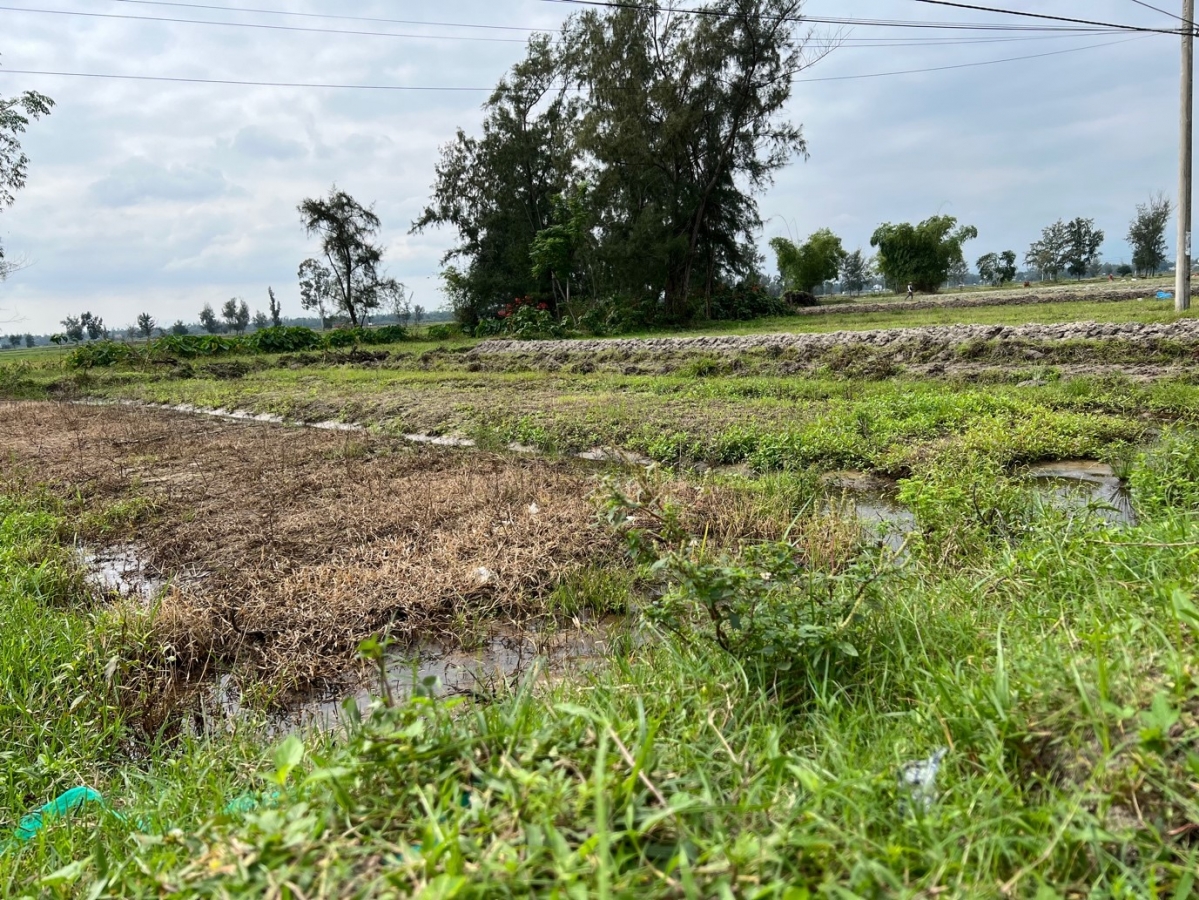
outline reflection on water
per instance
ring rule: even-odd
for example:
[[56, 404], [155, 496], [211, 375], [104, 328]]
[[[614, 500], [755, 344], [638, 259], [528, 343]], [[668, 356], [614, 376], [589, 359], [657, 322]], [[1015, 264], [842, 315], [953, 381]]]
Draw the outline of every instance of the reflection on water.
[[1089, 511], [1108, 523], [1136, 525], [1136, 516], [1127, 487], [1108, 465], [1092, 460], [1073, 460], [1039, 464], [1029, 468], [1025, 474], [1044, 490], [1044, 495], [1051, 504], [1073, 511]]
[[[1136, 524], [1136, 514], [1126, 485], [1108, 465], [1092, 460], [1070, 460], [1034, 465], [1022, 473], [1045, 503], [1071, 513], [1092, 515], [1109, 524]], [[858, 471], [832, 472], [824, 479], [834, 496], [826, 508], [833, 509], [843, 508], [876, 533], [887, 547], [897, 552], [901, 550], [908, 535], [919, 530], [915, 515], [897, 500], [898, 486], [894, 481]]]
[[[335, 727], [341, 719], [343, 704], [351, 699], [364, 712], [373, 700], [388, 691], [398, 701], [426, 691], [442, 696], [464, 695], [485, 696], [512, 685], [536, 669], [540, 677], [552, 679], [586, 667], [594, 660], [607, 655], [617, 639], [636, 638], [630, 633], [628, 619], [614, 616], [588, 623], [576, 622], [574, 626], [553, 631], [531, 632], [511, 628], [497, 631], [482, 648], [470, 651], [444, 648], [430, 642], [408, 651], [391, 653], [386, 662], [386, 691], [378, 681], [364, 683], [349, 690], [332, 691], [292, 706], [285, 717], [288, 726], [313, 726], [326, 729]], [[222, 685], [223, 696], [230, 698], [231, 685]], [[228, 712], [235, 707], [228, 699], [222, 704]]]
[[105, 596], [117, 595], [123, 598], [141, 598], [147, 605], [160, 598], [167, 586], [165, 578], [146, 563], [141, 550], [132, 544], [100, 548], [76, 547], [76, 555], [85, 572], [84, 581], [97, 592]]

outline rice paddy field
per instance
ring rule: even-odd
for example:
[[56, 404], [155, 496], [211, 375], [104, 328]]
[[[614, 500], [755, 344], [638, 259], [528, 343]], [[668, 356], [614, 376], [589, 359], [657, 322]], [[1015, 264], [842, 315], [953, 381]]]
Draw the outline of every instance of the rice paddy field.
[[326, 353], [242, 356], [72, 369], [54, 352], [0, 360], [0, 896], [13, 897], [315, 897], [1186, 898], [1199, 871], [1199, 328], [1150, 301], [1104, 299], [962, 309], [825, 314], [787, 321], [786, 340], [694, 333], [679, 341], [493, 344], [462, 340]]

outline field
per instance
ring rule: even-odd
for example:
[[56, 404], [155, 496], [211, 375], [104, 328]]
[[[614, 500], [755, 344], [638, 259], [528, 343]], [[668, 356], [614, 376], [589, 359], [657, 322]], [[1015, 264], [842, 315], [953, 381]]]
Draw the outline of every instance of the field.
[[[404, 344], [345, 353], [244, 356], [142, 367], [66, 370], [59, 353], [0, 360], [0, 709], [5, 777], [0, 796], [0, 896], [203, 897], [1188, 897], [1199, 869], [1199, 431], [1199, 325], [1152, 300], [1091, 299], [1018, 305], [828, 313], [633, 341]], [[80, 785], [96, 790], [35, 822], [21, 817]]]

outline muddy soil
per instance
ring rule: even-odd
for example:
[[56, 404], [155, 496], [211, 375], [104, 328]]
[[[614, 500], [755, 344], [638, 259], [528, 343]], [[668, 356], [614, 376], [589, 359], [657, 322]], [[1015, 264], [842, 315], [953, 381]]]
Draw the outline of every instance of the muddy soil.
[[[446, 647], [483, 640], [496, 622], [526, 627], [547, 618], [546, 600], [559, 583], [586, 566], [622, 563], [613, 538], [598, 526], [588, 495], [595, 487], [594, 472], [581, 465], [409, 444], [364, 434], [195, 418], [141, 409], [13, 402], [0, 405], [6, 426], [0, 436], [9, 491], [46, 484], [79, 507], [80, 542], [87, 547], [118, 548], [105, 567], [123, 572], [97, 588], [100, 594], [133, 593], [137, 609], [146, 607], [146, 594], [129, 588], [130, 569], [168, 581], [152, 625], [164, 662], [184, 677], [201, 678], [214, 669], [236, 669], [294, 687], [309, 685], [352, 669], [359, 642], [384, 631], [400, 644], [435, 641]], [[126, 509], [125, 519], [114, 523], [104, 510]], [[134, 562], [124, 549], [138, 548]]]

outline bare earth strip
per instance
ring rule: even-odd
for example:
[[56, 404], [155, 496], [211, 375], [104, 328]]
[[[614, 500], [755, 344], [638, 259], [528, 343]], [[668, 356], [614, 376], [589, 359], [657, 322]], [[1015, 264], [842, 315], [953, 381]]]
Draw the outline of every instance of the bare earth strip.
[[737, 353], [759, 351], [820, 355], [839, 347], [917, 347], [951, 349], [978, 342], [1000, 342], [1057, 343], [1074, 341], [1173, 342], [1199, 345], [1199, 320], [1181, 319], [1170, 323], [1104, 323], [1088, 322], [1010, 326], [1000, 325], [959, 325], [799, 334], [790, 333], [629, 339], [591, 339], [547, 341], [490, 340], [481, 343], [470, 351], [471, 355], [482, 357], [497, 354], [519, 354], [551, 357], [597, 354], [690, 353]]
[[1120, 282], [1109, 285], [1059, 286], [964, 294], [943, 294], [912, 301], [902, 300], [863, 302], [859, 300], [797, 309], [796, 314], [805, 316], [833, 314], [896, 312], [938, 309], [964, 309], [999, 306], [1019, 306], [1079, 302], [1099, 303], [1128, 301], [1147, 297], [1166, 286], [1164, 282], [1151, 284], [1147, 282], [1127, 283]]

